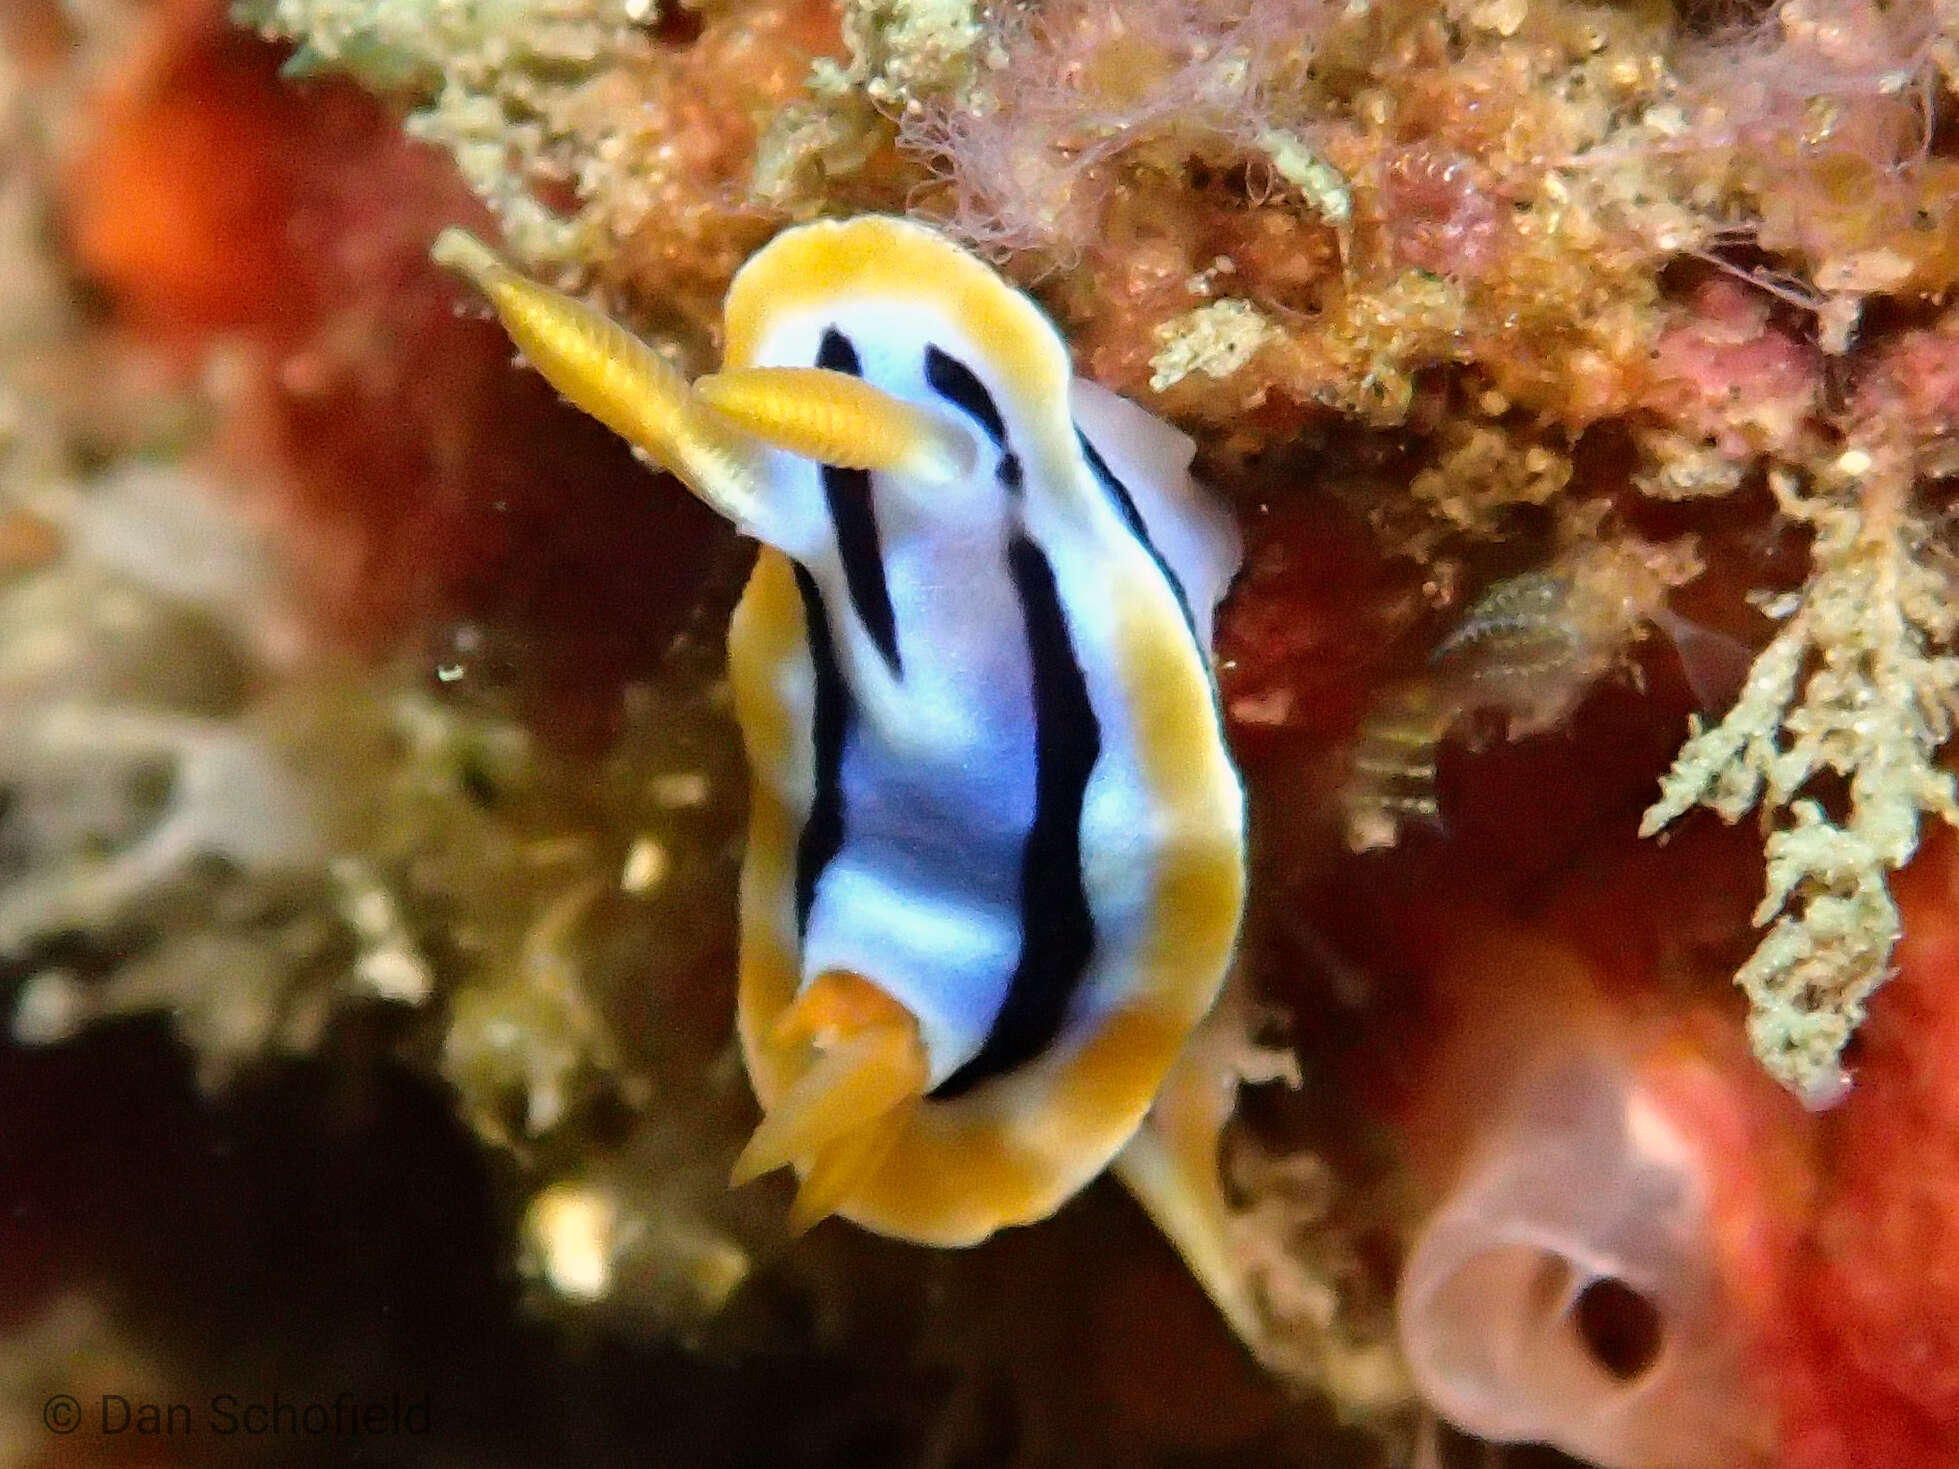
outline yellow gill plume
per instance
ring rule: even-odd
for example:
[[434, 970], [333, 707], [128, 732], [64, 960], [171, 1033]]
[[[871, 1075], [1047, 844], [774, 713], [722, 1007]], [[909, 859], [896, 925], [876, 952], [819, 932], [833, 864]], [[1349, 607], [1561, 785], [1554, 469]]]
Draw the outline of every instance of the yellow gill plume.
[[452, 227], [437, 237], [431, 252], [434, 261], [461, 274], [481, 291], [526, 359], [566, 398], [649, 455], [717, 512], [759, 539], [772, 540], [760, 446], [769, 445], [827, 463], [942, 480], [970, 469], [977, 452], [964, 430], [847, 375], [815, 368], [751, 369], [713, 375], [693, 387], [648, 345], [590, 306], [520, 275], [477, 238]]
[[818, 1053], [814, 1064], [772, 1106], [732, 1168], [731, 1184], [736, 1187], [779, 1167], [795, 1163], [804, 1177], [789, 1217], [790, 1230], [799, 1234], [836, 1210], [880, 1164], [927, 1088], [930, 1067], [914, 1016], [863, 977], [843, 970], [819, 975], [780, 1019], [770, 1039], [776, 1046], [812, 1045]]

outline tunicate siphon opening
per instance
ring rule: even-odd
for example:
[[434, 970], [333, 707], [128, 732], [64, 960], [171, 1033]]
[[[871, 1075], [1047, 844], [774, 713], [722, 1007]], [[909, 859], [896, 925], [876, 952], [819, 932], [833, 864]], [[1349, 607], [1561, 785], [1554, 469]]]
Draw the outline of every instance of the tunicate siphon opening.
[[1529, 1079], [1474, 1144], [1454, 1188], [1426, 1222], [1405, 1269], [1398, 1311], [1402, 1344], [1419, 1391], [1436, 1411], [1466, 1432], [1497, 1442], [1542, 1442], [1610, 1469], [1727, 1469], [1753, 1461], [1762, 1440], [1762, 1420], [1750, 1408], [1714, 1270], [1708, 1231], [1705, 1159], [1643, 1095], [1630, 1073], [1600, 1060], [1561, 1063]]
[[1589, 1282], [1573, 1301], [1572, 1320], [1592, 1358], [1615, 1380], [1628, 1383], [1640, 1378], [1656, 1364], [1664, 1342], [1664, 1327], [1657, 1307], [1645, 1296], [1619, 1280], [1607, 1278]]

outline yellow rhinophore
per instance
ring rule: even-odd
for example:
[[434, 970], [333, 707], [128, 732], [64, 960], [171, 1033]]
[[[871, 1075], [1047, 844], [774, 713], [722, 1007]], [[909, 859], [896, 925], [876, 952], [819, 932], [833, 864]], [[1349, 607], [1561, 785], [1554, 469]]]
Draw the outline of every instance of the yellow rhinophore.
[[854, 467], [949, 478], [972, 463], [974, 448], [959, 427], [873, 389], [854, 377], [813, 368], [763, 369], [713, 375], [691, 386], [657, 352], [595, 309], [514, 272], [480, 241], [460, 229], [448, 228], [433, 242], [432, 258], [466, 277], [487, 297], [524, 356], [563, 396], [668, 469], [711, 508], [752, 534], [763, 511], [757, 450], [765, 445]]

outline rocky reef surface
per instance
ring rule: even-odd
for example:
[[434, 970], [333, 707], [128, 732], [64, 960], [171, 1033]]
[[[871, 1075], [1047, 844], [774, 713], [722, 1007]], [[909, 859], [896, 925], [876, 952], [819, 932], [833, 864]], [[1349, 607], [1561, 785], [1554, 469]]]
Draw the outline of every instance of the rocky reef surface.
[[[0, 21], [0, 1217], [0, 1456], [7, 1464], [1454, 1465], [1580, 1461], [1613, 1469], [1959, 1463], [1959, 843], [1947, 744], [1959, 682], [1950, 499], [1959, 464], [1959, 12], [1946, 0], [1440, 0], [1029, 0], [92, 0], [10, 0]], [[538, 382], [426, 257], [444, 225], [492, 234], [524, 268], [605, 306], [690, 370], [711, 366], [729, 276], [785, 222], [871, 210], [911, 212], [983, 251], [1051, 311], [1084, 373], [1185, 427], [1249, 545], [1218, 641], [1223, 701], [1252, 802], [1253, 905], [1231, 999], [1200, 1043], [1241, 1086], [1219, 1160], [1253, 1324], [1237, 1341], [1129, 1200], [1101, 1184], [1047, 1223], [951, 1254], [829, 1226], [790, 1242], [781, 1185], [728, 1193], [726, 1170], [755, 1116], [729, 1040], [743, 778], [720, 642], [749, 555], [735, 537]]]

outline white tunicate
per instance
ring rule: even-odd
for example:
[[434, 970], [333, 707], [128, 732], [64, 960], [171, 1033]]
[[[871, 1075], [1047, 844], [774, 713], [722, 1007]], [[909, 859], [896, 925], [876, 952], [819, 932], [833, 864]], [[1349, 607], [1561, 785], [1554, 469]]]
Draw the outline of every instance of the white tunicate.
[[1542, 1442], [1608, 1469], [1741, 1469], [1764, 1452], [1766, 1421], [1749, 1399], [1711, 1256], [1704, 1158], [1641, 1093], [1629, 1073], [1598, 1058], [1576, 1058], [1530, 1077], [1470, 1154], [1455, 1187], [1425, 1224], [1403, 1274], [1398, 1312], [1402, 1346], [1420, 1394], [1444, 1418], [1469, 1433], [1497, 1442]]

